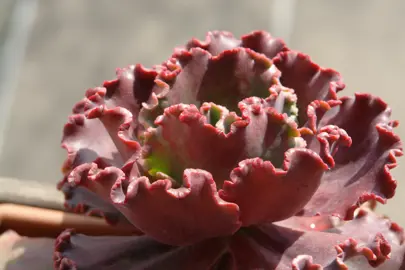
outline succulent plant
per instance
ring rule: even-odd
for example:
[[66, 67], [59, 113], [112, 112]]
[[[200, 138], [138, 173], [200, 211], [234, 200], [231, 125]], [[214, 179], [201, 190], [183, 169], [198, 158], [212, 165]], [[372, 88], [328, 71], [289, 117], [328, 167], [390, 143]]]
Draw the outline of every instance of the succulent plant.
[[392, 131], [399, 123], [390, 119], [391, 110], [380, 98], [367, 94], [356, 94], [352, 97], [338, 97], [337, 93], [345, 88], [339, 72], [319, 67], [306, 55], [289, 49], [283, 42], [260, 30], [237, 39], [229, 32], [209, 32], [204, 42], [193, 38], [183, 47], [176, 48], [169, 60], [150, 69], [137, 65], [117, 70], [117, 78], [98, 87], [87, 90], [85, 98], [76, 104], [64, 130], [62, 145], [69, 154], [63, 166], [64, 177], [58, 186], [66, 194], [66, 208], [85, 214], [102, 216], [112, 224], [125, 224], [134, 226], [134, 234], [126, 236], [85, 236], [70, 230], [63, 232], [56, 241], [54, 258], [56, 269], [297, 269], [405, 269], [403, 232], [400, 226], [362, 206], [366, 201], [384, 203], [395, 194], [396, 182], [390, 173], [402, 151], [401, 139]]

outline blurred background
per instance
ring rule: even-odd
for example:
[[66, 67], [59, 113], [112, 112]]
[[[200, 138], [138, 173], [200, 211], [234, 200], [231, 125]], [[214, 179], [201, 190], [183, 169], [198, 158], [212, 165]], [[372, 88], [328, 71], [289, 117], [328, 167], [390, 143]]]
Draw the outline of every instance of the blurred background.
[[[115, 78], [115, 67], [124, 67], [129, 64], [142, 63], [148, 67], [160, 63], [170, 56], [174, 47], [183, 44], [192, 37], [204, 39], [206, 31], [218, 29], [231, 31], [237, 36], [259, 29], [269, 31], [274, 35], [285, 39], [290, 48], [309, 54], [315, 62], [322, 66], [336, 69], [342, 74], [347, 85], [345, 93], [369, 92], [380, 96], [393, 107], [393, 117], [405, 124], [405, 112], [403, 86], [405, 67], [405, 16], [405, 0], [341, 0], [337, 1], [319, 0], [296, 1], [292, 0], [250, 0], [160, 1], [122, 0], [118, 1], [100, 0], [74, 0], [64, 1], [42, 0], [0, 0], [0, 176], [54, 187], [61, 176], [60, 168], [66, 154], [59, 146], [63, 127], [74, 103], [82, 98], [86, 89], [99, 85], [105, 80]], [[380, 210], [405, 226], [403, 211], [405, 193], [405, 165], [401, 165], [392, 172], [399, 182], [398, 195]], [[405, 129], [401, 125], [396, 132], [405, 140]], [[17, 192], [21, 185], [11, 189]], [[5, 185], [11, 185], [11, 181], [4, 181]]]

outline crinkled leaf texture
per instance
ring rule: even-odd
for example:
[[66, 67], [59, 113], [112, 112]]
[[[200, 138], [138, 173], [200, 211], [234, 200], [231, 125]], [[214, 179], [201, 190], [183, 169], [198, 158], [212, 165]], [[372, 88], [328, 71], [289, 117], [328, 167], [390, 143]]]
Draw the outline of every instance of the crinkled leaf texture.
[[[359, 93], [352, 97], [338, 97], [337, 93], [345, 87], [339, 72], [319, 67], [308, 56], [288, 49], [284, 43], [264, 32], [257, 31], [237, 39], [227, 32], [210, 32], [205, 41], [192, 40], [184, 47], [177, 48], [170, 59], [150, 69], [137, 65], [117, 70], [117, 78], [87, 91], [84, 99], [76, 104], [65, 128], [62, 145], [69, 153], [63, 167], [64, 178], [58, 186], [66, 194], [66, 206], [73, 211], [101, 216], [111, 223], [130, 223], [146, 235], [135, 237], [90, 237], [67, 231], [56, 242], [55, 262], [57, 269], [333, 269], [404, 269], [402, 232], [398, 225], [362, 211], [356, 216], [356, 210], [367, 201], [385, 202], [395, 194], [396, 182], [389, 171], [396, 166], [396, 157], [402, 155], [402, 143], [393, 130], [399, 123], [390, 119], [391, 110], [379, 97]], [[340, 222], [329, 222], [333, 218]]]

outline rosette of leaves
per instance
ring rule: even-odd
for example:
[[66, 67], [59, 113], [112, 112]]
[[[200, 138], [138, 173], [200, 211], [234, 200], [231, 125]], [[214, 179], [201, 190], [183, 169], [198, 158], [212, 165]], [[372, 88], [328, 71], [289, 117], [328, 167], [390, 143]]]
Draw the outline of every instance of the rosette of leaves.
[[320, 67], [304, 54], [290, 50], [282, 41], [258, 30], [239, 39], [227, 32], [209, 32], [205, 41], [194, 39], [176, 50], [169, 60], [150, 69], [137, 65], [117, 70], [117, 78], [87, 91], [84, 99], [77, 103], [64, 129], [62, 144], [69, 154], [63, 166], [64, 177], [58, 186], [66, 194], [66, 207], [79, 213], [102, 216], [112, 224], [129, 224], [134, 227], [134, 235], [94, 237], [78, 234], [71, 230], [62, 233], [55, 243], [55, 269], [301, 269], [405, 269], [403, 235], [402, 229], [395, 223], [359, 207], [368, 201], [384, 203], [395, 194], [396, 182], [390, 173], [402, 151], [401, 139], [392, 131], [398, 122], [390, 120], [391, 109], [379, 97], [358, 93], [351, 97], [338, 97], [337, 93], [345, 87], [338, 72]]

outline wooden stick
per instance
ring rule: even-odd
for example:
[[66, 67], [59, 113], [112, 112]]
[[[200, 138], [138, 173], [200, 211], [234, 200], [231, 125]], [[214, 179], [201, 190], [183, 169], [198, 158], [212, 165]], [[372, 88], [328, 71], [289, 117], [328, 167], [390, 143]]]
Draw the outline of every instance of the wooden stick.
[[15, 231], [21, 235], [32, 237], [55, 237], [61, 233], [64, 229], [72, 228], [79, 233], [95, 236], [100, 235], [141, 235], [142, 233], [134, 227], [130, 225], [118, 225], [114, 226], [107, 223], [101, 218], [85, 216], [61, 211], [7, 203], [8, 204], [0, 204], [0, 226], [2, 231], [10, 229]]

